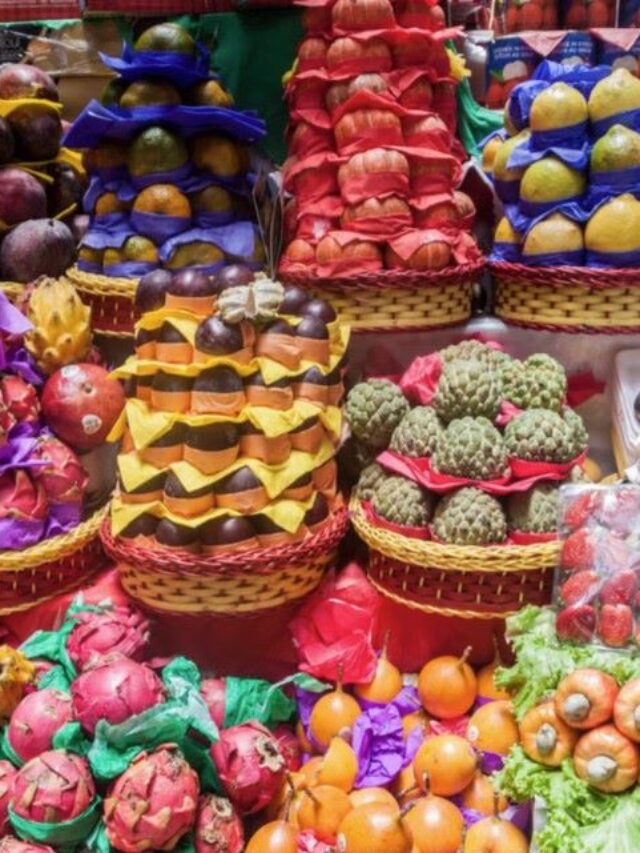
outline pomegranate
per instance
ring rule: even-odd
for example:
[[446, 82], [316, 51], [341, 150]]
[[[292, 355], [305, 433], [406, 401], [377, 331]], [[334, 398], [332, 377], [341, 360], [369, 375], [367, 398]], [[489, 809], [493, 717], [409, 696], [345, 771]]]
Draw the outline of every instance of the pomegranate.
[[75, 364], [65, 366], [54, 373], [45, 384], [41, 401], [43, 413], [48, 424], [56, 435], [76, 450], [88, 451], [102, 444], [121, 413], [125, 403], [125, 395], [120, 383], [110, 378], [105, 368], [92, 364]]

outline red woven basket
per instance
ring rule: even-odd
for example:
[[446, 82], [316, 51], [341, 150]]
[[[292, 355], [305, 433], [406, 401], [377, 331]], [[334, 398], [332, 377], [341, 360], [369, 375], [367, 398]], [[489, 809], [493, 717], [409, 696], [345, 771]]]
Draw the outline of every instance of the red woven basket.
[[170, 549], [150, 543], [113, 537], [109, 520], [105, 520], [101, 530], [102, 542], [107, 553], [118, 563], [122, 583], [129, 595], [146, 607], [157, 611], [190, 614], [204, 613], [223, 616], [260, 614], [306, 596], [320, 583], [325, 570], [334, 558], [339, 544], [348, 529], [348, 513], [343, 507], [333, 514], [318, 531], [300, 542], [284, 546], [233, 552], [214, 556], [202, 556], [178, 549]]
[[545, 605], [550, 603], [558, 548], [557, 541], [531, 545], [469, 546], [449, 545], [407, 537], [389, 529], [378, 526], [368, 519], [360, 502], [353, 497], [350, 507], [353, 526], [360, 537], [369, 547], [369, 577], [379, 591], [396, 602], [420, 610], [448, 616], [482, 619], [506, 617], [528, 604]]
[[67, 272], [67, 276], [76, 288], [83, 302], [91, 308], [91, 318], [92, 328], [95, 333], [115, 337], [132, 337], [134, 333], [134, 326], [140, 316], [135, 307], [134, 301], [138, 280], [114, 278], [102, 275], [87, 273], [74, 266]]
[[0, 551], [0, 615], [6, 615], [28, 609], [52, 597], [69, 592], [84, 584], [105, 567], [108, 561], [103, 551], [99, 535], [99, 530], [107, 512], [106, 507], [68, 533], [53, 537], [22, 551]]
[[421, 272], [409, 270], [384, 270], [349, 276], [322, 277], [303, 272], [280, 270], [279, 277], [286, 284], [293, 284], [312, 291], [315, 296], [330, 301], [339, 313], [341, 321], [349, 325], [353, 332], [412, 331], [443, 328], [465, 322], [471, 315], [473, 285], [478, 282], [485, 267], [484, 259], [476, 262], [432, 272]]
[[595, 334], [635, 334], [640, 332], [640, 269], [602, 269], [572, 266], [556, 267], [537, 267], [514, 263], [491, 261], [489, 267], [496, 284], [495, 313], [506, 322], [523, 327], [545, 330]]

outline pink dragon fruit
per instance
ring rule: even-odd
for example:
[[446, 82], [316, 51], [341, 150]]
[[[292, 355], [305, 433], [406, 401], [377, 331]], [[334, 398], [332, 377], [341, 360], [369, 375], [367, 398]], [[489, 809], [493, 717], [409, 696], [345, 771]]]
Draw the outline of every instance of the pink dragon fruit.
[[42, 488], [36, 485], [26, 472], [21, 469], [7, 471], [0, 476], [0, 518], [8, 518], [16, 520], [41, 520], [46, 517], [48, 508], [45, 494]]
[[10, 762], [4, 760], [0, 760], [0, 837], [8, 830], [8, 811], [11, 792], [11, 787], [17, 771]]
[[124, 773], [115, 781], [104, 803], [104, 819], [108, 840], [115, 849], [124, 853], [137, 853], [148, 850], [172, 850], [184, 834], [192, 829], [196, 818], [199, 790], [198, 776], [186, 761], [180, 751], [172, 746], [163, 746], [149, 754], [141, 753]]
[[21, 760], [25, 762], [52, 748], [53, 737], [58, 730], [73, 719], [71, 697], [67, 694], [55, 689], [48, 688], [34, 692], [24, 697], [13, 713], [9, 724], [7, 736], [10, 745]]
[[55, 853], [55, 850], [51, 847], [31, 843], [22, 841], [12, 836], [4, 836], [0, 841], [0, 853]]
[[0, 446], [6, 443], [9, 430], [14, 426], [15, 420], [9, 411], [1, 395], [0, 396]]
[[28, 762], [19, 770], [14, 778], [10, 805], [16, 815], [25, 819], [42, 823], [55, 824], [74, 819], [83, 813], [91, 804], [95, 796], [95, 787], [86, 759], [64, 750], [51, 750], [44, 753]]
[[228, 799], [209, 794], [200, 799], [195, 831], [195, 853], [241, 853], [244, 847], [244, 834], [242, 822]]
[[132, 607], [121, 606], [106, 608], [100, 611], [82, 611], [74, 615], [75, 625], [67, 640], [66, 647], [70, 658], [80, 671], [90, 667], [106, 655], [116, 653], [137, 660], [143, 656], [147, 649], [149, 638], [149, 622], [140, 611]]
[[299, 770], [302, 764], [302, 753], [299, 741], [292, 729], [285, 724], [281, 724], [274, 730], [273, 735], [277, 743], [285, 762], [286, 770], [290, 772], [294, 772]]
[[41, 485], [51, 503], [58, 503], [81, 502], [83, 498], [88, 479], [87, 474], [80, 460], [71, 448], [55, 437], [45, 435], [39, 439], [33, 451], [33, 459], [47, 463], [32, 469], [32, 475], [35, 481]]
[[11, 417], [17, 422], [38, 420], [40, 412], [40, 405], [35, 388], [19, 376], [13, 375], [6, 375], [0, 381], [0, 394]]
[[225, 679], [210, 678], [202, 680], [200, 691], [208, 708], [211, 718], [218, 728], [222, 728], [224, 722], [226, 703], [226, 686]]
[[98, 721], [103, 719], [112, 724], [118, 724], [132, 716], [140, 713], [163, 701], [164, 697], [163, 685], [157, 675], [147, 666], [123, 657], [112, 659], [104, 658], [91, 669], [86, 670], [71, 685], [74, 717], [89, 734], [93, 735]]
[[242, 816], [252, 814], [264, 808], [272, 799], [281, 786], [285, 775], [285, 762], [274, 737], [264, 726], [254, 720], [220, 731], [220, 740], [211, 747], [211, 753], [222, 784], [228, 797]]

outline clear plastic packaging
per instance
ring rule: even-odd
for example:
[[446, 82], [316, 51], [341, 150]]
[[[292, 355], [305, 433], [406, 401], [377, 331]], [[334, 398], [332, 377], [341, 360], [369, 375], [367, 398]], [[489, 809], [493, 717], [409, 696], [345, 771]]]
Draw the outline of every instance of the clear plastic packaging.
[[562, 487], [559, 503], [559, 532], [561, 543], [559, 565], [555, 575], [554, 596], [557, 635], [560, 640], [583, 644], [594, 644], [611, 649], [630, 649], [636, 647], [640, 626], [640, 486], [625, 484], [606, 486], [587, 484]]

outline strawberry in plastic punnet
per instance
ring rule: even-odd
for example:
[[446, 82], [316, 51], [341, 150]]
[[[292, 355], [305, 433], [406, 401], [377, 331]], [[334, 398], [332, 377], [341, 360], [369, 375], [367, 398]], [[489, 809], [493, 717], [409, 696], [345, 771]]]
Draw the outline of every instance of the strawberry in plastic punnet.
[[242, 822], [228, 799], [209, 794], [200, 798], [195, 830], [195, 853], [240, 853], [244, 848], [244, 834]]
[[70, 658], [80, 671], [90, 667], [106, 655], [120, 654], [135, 660], [140, 660], [147, 649], [149, 641], [149, 622], [138, 609], [127, 606], [109, 607], [98, 610], [82, 610], [72, 616], [76, 623], [67, 640], [66, 647]]
[[52, 748], [53, 737], [58, 730], [73, 719], [71, 696], [58, 690], [49, 688], [36, 691], [24, 697], [15, 710], [9, 723], [7, 734], [9, 745], [24, 763]]
[[86, 759], [64, 750], [52, 750], [43, 753], [26, 764], [18, 771], [13, 783], [11, 801], [11, 808], [18, 817], [41, 823], [54, 824], [70, 821], [79, 816], [91, 805], [95, 796], [95, 787]]
[[74, 681], [71, 688], [75, 718], [89, 734], [94, 734], [97, 723], [103, 719], [113, 725], [123, 722], [135, 714], [139, 714], [164, 700], [164, 688], [158, 676], [147, 666], [123, 657], [113, 660], [105, 659], [99, 662], [91, 669], [87, 670]]
[[241, 815], [252, 814], [267, 806], [281, 786], [285, 775], [285, 761], [281, 753], [276, 740], [269, 730], [254, 720], [242, 725], [231, 727], [220, 732], [220, 740], [211, 747], [211, 753], [222, 784], [228, 797]]
[[199, 792], [198, 776], [175, 747], [167, 746], [159, 748], [150, 754], [141, 753], [124, 773], [116, 780], [104, 804], [104, 818], [108, 840], [115, 849], [124, 853], [137, 853], [148, 850], [172, 850], [184, 834], [193, 828], [195, 822]]
[[596, 614], [594, 609], [591, 605], [583, 604], [577, 604], [566, 607], [556, 615], [556, 630], [559, 640], [587, 643], [592, 639], [596, 624]]

